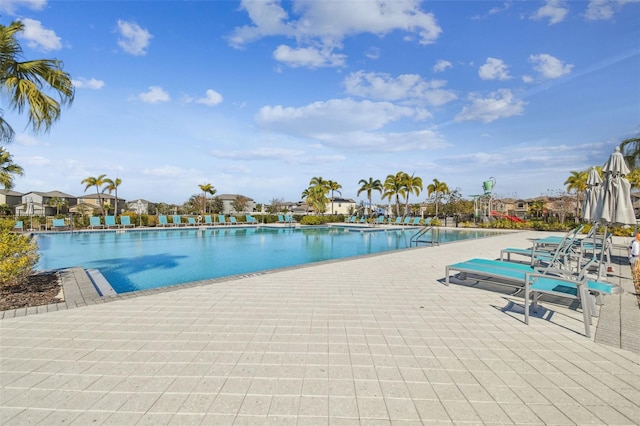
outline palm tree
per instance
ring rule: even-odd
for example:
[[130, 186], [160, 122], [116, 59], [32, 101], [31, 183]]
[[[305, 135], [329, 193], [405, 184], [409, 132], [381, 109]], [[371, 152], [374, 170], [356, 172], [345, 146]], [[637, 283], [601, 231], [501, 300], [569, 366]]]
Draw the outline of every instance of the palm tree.
[[325, 181], [327, 182], [327, 186], [331, 192], [331, 212], [332, 216], [335, 212], [334, 211], [333, 203], [334, 205], [334, 191], [339, 193], [341, 197], [342, 195], [341, 191], [338, 190], [342, 188], [343, 187], [339, 183], [331, 180]]
[[321, 177], [313, 177], [309, 183], [309, 188], [302, 192], [302, 196], [307, 204], [312, 206], [316, 214], [320, 213], [323, 214], [325, 213], [328, 200], [326, 196], [330, 190], [329, 183], [330, 181], [325, 180]]
[[205, 215], [207, 212], [207, 199], [206, 194], [214, 195], [217, 191], [213, 186], [212, 184], [208, 183], [204, 184], [200, 184], [199, 187], [203, 192], [203, 211]]
[[626, 161], [631, 169], [635, 169], [636, 165], [640, 159], [640, 137], [634, 137], [622, 141], [620, 147]]
[[431, 196], [431, 194], [435, 194], [435, 216], [438, 217], [438, 204], [440, 196], [446, 194], [450, 193], [450, 190], [445, 182], [441, 182], [434, 178], [433, 183], [428, 185], [427, 190], [428, 188], [428, 196]]
[[102, 181], [107, 185], [103, 190], [103, 194], [106, 190], [110, 195], [112, 191], [115, 191], [115, 215], [118, 215], [118, 208], [119, 204], [118, 193], [118, 187], [122, 182], [121, 178], [117, 178], [114, 180], [107, 178], [106, 178]]
[[10, 153], [0, 146], [0, 183], [7, 191], [12, 189], [14, 185], [14, 175], [23, 176], [24, 172], [22, 168], [13, 162]]
[[567, 192], [575, 191], [576, 197], [576, 217], [580, 217], [580, 195], [586, 191], [587, 187], [587, 180], [589, 175], [589, 171], [570, 171], [571, 175], [568, 177], [564, 183], [567, 187]]
[[105, 173], [97, 177], [88, 177], [81, 181], [82, 184], [86, 184], [85, 188], [85, 192], [91, 187], [95, 186], [98, 197], [99, 206], [100, 206], [103, 216], [105, 215], [105, 210], [100, 192], [101, 187], [105, 182]]
[[[409, 215], [409, 196], [412, 192], [418, 197], [423, 188], [423, 183], [421, 178], [413, 175], [409, 176], [408, 174], [405, 174], [403, 183], [406, 201], [405, 208], [405, 215]], [[447, 187], [447, 192], [449, 191]]]
[[358, 197], [362, 192], [366, 192], [369, 203], [369, 216], [371, 216], [372, 206], [372, 191], [378, 191], [381, 195], [383, 191], [383, 186], [380, 180], [369, 177], [369, 180], [361, 179], [359, 182], [360, 188], [357, 193]]
[[47, 203], [48, 205], [56, 208], [56, 215], [60, 215], [60, 209], [64, 206], [68, 204], [66, 200], [62, 199], [59, 197], [53, 197], [49, 199]]
[[[74, 89], [70, 75], [62, 70], [63, 62], [53, 59], [45, 59], [26, 61], [19, 61], [22, 57], [23, 50], [15, 35], [24, 30], [24, 24], [19, 21], [14, 21], [8, 26], [0, 25], [0, 92], [8, 98], [7, 105], [21, 113], [28, 108], [29, 123], [35, 132], [44, 131], [49, 131], [53, 123], [59, 119], [61, 111], [61, 105], [70, 105], [74, 98]], [[0, 109], [0, 141], [10, 142], [13, 138], [14, 132], [12, 128], [3, 118]], [[58, 95], [58, 101], [43, 92], [43, 88], [53, 89]]]
[[382, 199], [388, 199], [390, 203], [393, 196], [395, 199], [395, 203], [396, 217], [400, 216], [399, 209], [400, 203], [399, 198], [400, 196], [405, 197], [405, 192], [404, 181], [407, 174], [404, 172], [400, 171], [393, 175], [389, 175], [387, 176], [383, 185], [384, 192], [382, 194]]

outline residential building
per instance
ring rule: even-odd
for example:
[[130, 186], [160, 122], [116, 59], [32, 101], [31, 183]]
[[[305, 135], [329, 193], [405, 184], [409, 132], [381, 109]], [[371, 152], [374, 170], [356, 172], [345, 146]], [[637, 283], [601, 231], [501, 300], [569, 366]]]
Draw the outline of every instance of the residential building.
[[97, 193], [92, 193], [88, 194], [85, 194], [78, 198], [78, 203], [85, 203], [92, 206], [97, 207], [101, 213], [100, 198], [105, 207], [105, 211], [111, 214], [121, 214], [124, 210], [126, 206], [126, 200], [118, 198], [118, 205], [115, 209], [115, 196], [110, 194], [102, 193], [99, 197]]
[[[239, 194], [223, 194], [216, 196], [223, 204], [223, 214], [228, 214], [247, 213], [254, 212], [256, 208], [256, 202], [252, 199], [246, 196]], [[236, 210], [234, 205], [238, 197], [243, 197], [248, 200], [246, 203], [245, 208], [240, 211]]]
[[[40, 216], [52, 216], [58, 214], [67, 214], [70, 208], [76, 205], [79, 200], [75, 196], [55, 190], [54, 191], [44, 192], [33, 191], [26, 193], [21, 196], [21, 204], [15, 206], [15, 214], [18, 216], [25, 216], [29, 215]], [[60, 205], [56, 206], [55, 202], [60, 200]], [[32, 206], [32, 210], [28, 211], [30, 206]]]
[[0, 205], [4, 205], [8, 206], [13, 213], [15, 211], [15, 207], [21, 203], [23, 194], [15, 191], [3, 189], [0, 192]]
[[143, 199], [136, 199], [127, 202], [126, 206], [126, 210], [134, 212], [141, 214], [148, 215], [146, 214], [154, 215], [157, 213], [156, 204], [147, 200]]
[[[350, 199], [338, 197], [334, 197], [333, 199], [330, 198], [327, 204], [327, 209], [325, 214], [346, 215], [350, 214], [356, 210], [357, 204], [353, 199]], [[333, 211], [331, 210], [333, 206]]]

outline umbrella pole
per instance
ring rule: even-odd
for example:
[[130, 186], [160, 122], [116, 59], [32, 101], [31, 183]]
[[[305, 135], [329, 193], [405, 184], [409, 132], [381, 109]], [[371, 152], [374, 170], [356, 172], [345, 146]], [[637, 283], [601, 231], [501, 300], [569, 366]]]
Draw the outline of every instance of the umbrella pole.
[[[604, 264], [604, 255], [607, 237], [607, 232], [608, 228], [605, 224], [604, 230], [602, 246], [601, 245], [600, 261], [598, 267], [598, 273], [597, 277], [599, 281], [602, 277], [602, 271]], [[594, 250], [596, 246], [594, 244]]]

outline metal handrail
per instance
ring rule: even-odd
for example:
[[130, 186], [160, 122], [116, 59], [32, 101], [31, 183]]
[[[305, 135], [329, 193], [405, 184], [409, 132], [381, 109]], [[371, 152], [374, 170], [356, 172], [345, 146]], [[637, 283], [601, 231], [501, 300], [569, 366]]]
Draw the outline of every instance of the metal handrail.
[[[410, 239], [410, 247], [414, 245], [416, 246], [420, 243], [430, 244], [432, 246], [439, 245], [439, 234], [440, 230], [439, 227], [435, 227], [432, 225], [425, 225], [422, 229], [413, 235]], [[429, 240], [420, 238], [426, 235], [429, 231], [431, 234], [431, 239]]]

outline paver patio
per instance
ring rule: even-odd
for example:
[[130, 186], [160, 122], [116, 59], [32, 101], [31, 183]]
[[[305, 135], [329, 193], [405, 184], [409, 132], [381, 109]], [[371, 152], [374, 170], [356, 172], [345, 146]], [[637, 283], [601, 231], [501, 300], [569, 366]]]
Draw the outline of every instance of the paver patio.
[[[321, 264], [194, 285], [70, 309], [5, 318], [0, 321], [0, 425], [51, 424], [183, 425], [194, 424], [595, 424], [637, 424], [640, 420], [640, 366], [638, 317], [628, 265], [616, 266], [611, 276], [628, 290], [624, 295], [607, 297], [602, 312], [594, 339], [585, 338], [581, 312], [546, 301], [527, 327], [523, 322], [522, 299], [504, 292], [482, 290], [468, 285], [443, 285], [445, 265], [473, 257], [496, 258], [503, 247], [525, 247], [541, 233], [526, 231], [477, 240]], [[619, 238], [620, 257], [627, 241]], [[618, 318], [624, 324], [611, 325]]]

